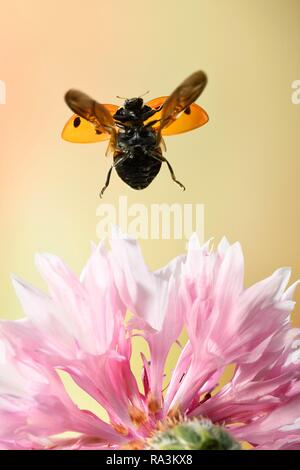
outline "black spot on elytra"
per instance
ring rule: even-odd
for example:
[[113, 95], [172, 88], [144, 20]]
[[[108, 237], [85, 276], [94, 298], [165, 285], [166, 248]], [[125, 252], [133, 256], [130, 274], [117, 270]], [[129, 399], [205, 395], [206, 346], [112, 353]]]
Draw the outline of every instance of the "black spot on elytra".
[[98, 135], [102, 134], [102, 132], [96, 129], [96, 134]]
[[190, 115], [191, 113], [191, 109], [189, 105], [184, 111], [185, 114]]
[[79, 127], [80, 123], [81, 125], [81, 121], [80, 117], [76, 117], [73, 122], [73, 126], [76, 128]]

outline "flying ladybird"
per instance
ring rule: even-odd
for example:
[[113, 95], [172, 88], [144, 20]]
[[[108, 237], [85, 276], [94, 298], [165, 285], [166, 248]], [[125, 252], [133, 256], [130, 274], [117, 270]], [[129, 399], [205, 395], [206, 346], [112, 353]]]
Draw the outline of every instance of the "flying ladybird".
[[113, 163], [107, 175], [106, 182], [100, 193], [100, 198], [109, 184], [112, 170], [115, 169], [120, 178], [129, 186], [138, 190], [146, 188], [159, 173], [162, 163], [166, 162], [172, 178], [184, 191], [184, 185], [176, 179], [174, 172], [170, 163], [163, 155], [165, 148], [163, 136], [178, 134], [200, 127], [208, 122], [208, 116], [205, 110], [194, 103], [206, 86], [207, 80], [206, 74], [202, 71], [197, 71], [191, 75], [178, 86], [169, 97], [160, 97], [152, 100], [145, 104], [141, 97], [126, 99], [122, 108], [112, 104], [100, 104], [81, 91], [70, 89], [64, 97], [67, 104], [75, 114], [67, 122], [62, 132], [62, 138], [67, 141], [77, 143], [89, 143], [110, 140], [106, 154], [113, 154]]

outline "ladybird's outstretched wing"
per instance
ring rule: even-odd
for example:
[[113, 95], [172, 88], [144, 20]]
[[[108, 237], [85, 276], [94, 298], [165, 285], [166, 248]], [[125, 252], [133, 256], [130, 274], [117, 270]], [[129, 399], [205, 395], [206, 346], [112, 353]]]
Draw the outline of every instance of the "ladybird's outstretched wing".
[[189, 112], [189, 108], [200, 95], [206, 86], [207, 80], [206, 73], [199, 71], [194, 73], [181, 83], [165, 101], [162, 108], [160, 123], [158, 128], [158, 132], [162, 133], [162, 131], [171, 125], [182, 112], [186, 111], [187, 116]]
[[[202, 126], [208, 122], [209, 118], [205, 110], [197, 104], [193, 103], [187, 108], [183, 111], [177, 115], [176, 119], [169, 125], [161, 130], [161, 135], [166, 136], [173, 135], [182, 133], [187, 132]], [[145, 124], [149, 122], [154, 119], [160, 120], [162, 115], [162, 110], [160, 109], [169, 97], [160, 97], [150, 101], [146, 104], [151, 107], [159, 110], [154, 117], [150, 118]], [[159, 128], [159, 121], [152, 128]]]
[[102, 132], [96, 129], [92, 123], [74, 113], [67, 122], [64, 127], [61, 135], [64, 140], [69, 142], [76, 143], [94, 143], [102, 141], [110, 140], [110, 134], [106, 132]]
[[62, 138], [68, 141], [78, 143], [89, 143], [102, 141], [111, 139], [115, 134], [115, 123], [112, 116], [119, 107], [115, 105], [103, 105], [97, 102], [82, 92], [75, 90], [71, 90], [66, 93], [65, 99], [68, 105], [76, 114], [71, 117], [66, 124], [62, 132]]

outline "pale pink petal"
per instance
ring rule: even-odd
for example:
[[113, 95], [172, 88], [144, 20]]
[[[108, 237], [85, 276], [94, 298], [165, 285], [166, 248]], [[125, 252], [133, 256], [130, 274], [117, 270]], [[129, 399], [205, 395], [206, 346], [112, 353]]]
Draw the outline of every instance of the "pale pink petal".
[[165, 363], [171, 348], [180, 335], [183, 325], [183, 318], [180, 306], [178, 303], [177, 290], [174, 279], [171, 279], [169, 286], [168, 305], [167, 303], [165, 317], [163, 325], [160, 331], [156, 332], [152, 332], [147, 330], [144, 332], [144, 336], [149, 346], [151, 358], [149, 366], [149, 382], [152, 396], [161, 403], [162, 401], [162, 395], [164, 372]]
[[169, 281], [172, 276], [178, 277], [180, 273], [179, 265], [181, 258], [175, 260], [165, 269], [152, 273], [145, 263], [136, 240], [126, 237], [115, 229], [114, 236], [111, 241], [112, 252], [111, 253], [112, 264], [114, 271], [115, 279], [121, 298], [130, 311], [142, 319], [154, 329], [159, 331], [162, 328], [167, 311], [169, 290]]
[[[269, 278], [248, 289], [243, 290], [243, 260], [240, 247], [237, 243], [231, 247], [223, 244], [221, 250], [222, 256], [214, 259], [215, 267], [213, 268], [209, 260], [208, 264], [209, 268], [202, 267], [201, 272], [203, 282], [198, 278], [192, 284], [191, 265], [186, 268], [187, 281], [181, 290], [188, 331], [193, 350], [193, 359], [170, 405], [172, 407], [179, 405], [184, 409], [188, 407], [194, 396], [199, 393], [204, 382], [208, 380], [222, 367], [233, 362], [251, 362], [256, 360], [268, 345], [270, 338], [283, 328], [289, 320], [291, 305], [287, 300], [281, 299], [290, 275], [289, 270], [283, 269], [276, 272]], [[201, 261], [204, 266], [210, 256], [199, 251], [198, 258], [201, 254]]]
[[125, 310], [113, 282], [113, 276], [107, 259], [105, 250], [101, 247], [93, 252], [87, 265], [81, 282], [59, 258], [49, 255], [37, 256], [37, 262], [38, 268], [47, 282], [52, 301], [51, 310], [47, 315], [55, 318], [59, 317], [63, 332], [70, 337], [75, 355], [78, 349], [91, 354], [102, 354], [109, 348], [114, 337], [115, 331], [115, 320], [120, 314], [124, 316]]
[[1, 422], [0, 439], [10, 441], [30, 440], [30, 435], [42, 437], [69, 431], [74, 431], [96, 436], [106, 442], [120, 442], [121, 438], [112, 428], [91, 413], [79, 409], [73, 403], [67, 394], [60, 379], [55, 371], [42, 364], [37, 363], [23, 353], [22, 361], [19, 357], [14, 344], [3, 337], [0, 341], [1, 348], [0, 367], [0, 416]]
[[246, 439], [246, 440], [254, 445], [262, 445], [266, 446], [280, 440], [285, 439], [288, 437], [292, 438], [295, 446], [295, 439], [298, 438], [298, 449], [300, 449], [300, 396], [298, 396], [293, 398], [283, 405], [275, 409], [265, 416], [248, 425], [235, 428], [232, 431], [233, 435], [242, 440]]

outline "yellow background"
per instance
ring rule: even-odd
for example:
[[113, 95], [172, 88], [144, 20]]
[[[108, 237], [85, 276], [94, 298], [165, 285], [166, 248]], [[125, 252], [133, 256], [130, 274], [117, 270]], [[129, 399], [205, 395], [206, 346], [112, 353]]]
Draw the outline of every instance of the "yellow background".
[[[184, 194], [172, 181], [165, 167], [149, 188], [141, 192], [132, 190], [114, 175], [103, 202], [117, 204], [120, 193], [128, 196], [128, 203], [203, 203], [205, 207], [205, 237], [218, 239], [225, 234], [231, 241], [240, 240], [245, 252], [247, 285], [268, 275], [279, 266], [293, 267], [293, 280], [300, 278], [299, 165], [299, 141], [300, 107], [291, 103], [291, 83], [300, 77], [300, 2], [296, 0], [189, 0], [64, 1], [11, 0], [0, 5], [0, 78], [7, 84], [7, 104], [0, 107], [1, 270], [1, 318], [19, 318], [21, 311], [8, 278], [14, 272], [36, 285], [43, 286], [34, 266], [33, 255], [38, 251], [52, 252], [64, 258], [76, 272], [80, 271], [89, 253], [91, 240], [96, 240], [98, 193], [104, 182], [110, 163], [104, 156], [106, 144], [74, 145], [61, 140], [60, 132], [70, 114], [63, 100], [64, 91], [74, 86], [104, 102], [118, 102], [114, 96], [136, 96], [150, 89], [149, 99], [170, 93], [187, 75], [200, 68], [208, 73], [209, 83], [199, 102], [210, 115], [210, 123], [196, 132], [167, 138], [168, 156], [178, 178], [188, 187]], [[149, 241], [142, 241], [143, 252], [151, 267], [156, 268], [185, 250], [185, 241]]]

